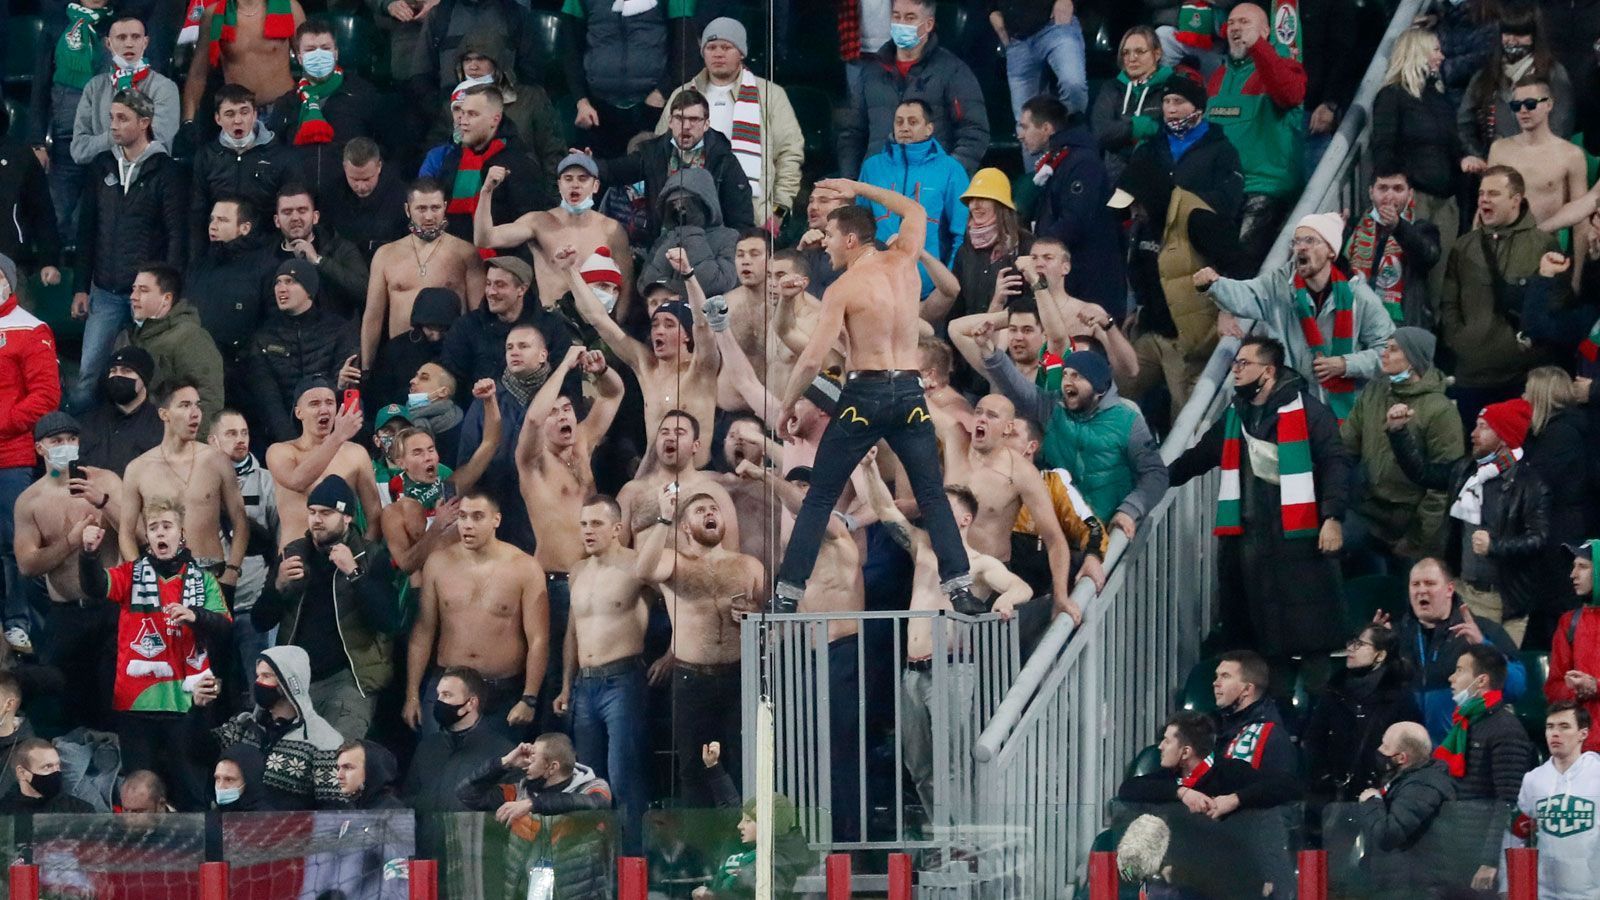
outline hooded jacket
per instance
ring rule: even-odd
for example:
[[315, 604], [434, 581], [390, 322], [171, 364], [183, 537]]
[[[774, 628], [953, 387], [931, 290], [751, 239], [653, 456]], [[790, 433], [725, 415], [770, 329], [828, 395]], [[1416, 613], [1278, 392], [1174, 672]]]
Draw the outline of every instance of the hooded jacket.
[[185, 295], [198, 310], [201, 322], [220, 348], [228, 348], [231, 356], [241, 349], [255, 331], [271, 305], [272, 287], [278, 263], [266, 241], [255, 229], [250, 234], [225, 242], [209, 242], [196, 248], [195, 259], [187, 272], [184, 284]]
[[61, 237], [56, 220], [46, 174], [29, 144], [21, 139], [22, 124], [18, 123], [13, 127], [7, 110], [0, 105], [0, 254], [31, 268], [60, 264]]
[[225, 404], [222, 358], [211, 336], [202, 325], [199, 313], [193, 304], [179, 299], [162, 318], [131, 324], [117, 342], [117, 346], [132, 345], [146, 350], [155, 361], [155, 377], [147, 387], [150, 397], [162, 397], [176, 384], [186, 381], [197, 385], [206, 423], [212, 421]]
[[1554, 759], [1548, 760], [1524, 777], [1517, 801], [1518, 811], [1533, 820], [1539, 864], [1538, 879], [1540, 897], [1546, 900], [1588, 900], [1594, 896], [1596, 856], [1600, 849], [1594, 818], [1595, 805], [1600, 802], [1600, 755], [1586, 751], [1564, 772], [1557, 771]]
[[1073, 263], [1064, 284], [1070, 294], [1100, 304], [1111, 316], [1120, 320], [1127, 307], [1127, 288], [1121, 227], [1106, 205], [1114, 190], [1094, 137], [1080, 122], [1052, 135], [1045, 157], [1065, 151], [1065, 157], [1053, 165], [1053, 171], [1036, 201], [1033, 231], [1036, 238], [1052, 237], [1061, 241], [1071, 254]]
[[340, 795], [335, 770], [338, 747], [344, 742], [340, 734], [314, 710], [310, 695], [310, 660], [303, 648], [286, 644], [264, 650], [258, 657], [272, 667], [282, 692], [294, 706], [296, 717], [286, 722], [272, 719], [267, 710], [259, 708], [239, 714], [210, 733], [218, 746], [228, 748], [240, 743], [259, 751], [265, 758], [262, 809], [308, 809], [317, 804], [337, 801]]
[[[305, 562], [306, 574], [282, 591], [267, 591], [252, 610], [252, 619], [258, 630], [280, 626], [279, 645], [294, 645], [338, 652], [335, 658], [308, 659], [308, 676], [319, 679], [349, 668], [363, 695], [381, 690], [393, 676], [393, 634], [400, 629], [404, 618], [393, 587], [394, 566], [384, 543], [369, 544], [352, 522], [338, 542], [348, 547], [358, 566], [355, 576], [347, 576], [330, 562], [328, 552], [317, 546], [308, 534], [286, 545], [280, 558], [298, 556]], [[334, 634], [300, 633], [299, 627], [306, 617], [308, 604], [330, 604]]]
[[[953, 264], [956, 250], [965, 240], [968, 210], [961, 198], [971, 179], [964, 168], [939, 145], [938, 140], [930, 139], [910, 144], [889, 143], [877, 154], [866, 160], [861, 169], [860, 181], [915, 199], [928, 214], [924, 246], [928, 253], [948, 265]], [[876, 239], [886, 242], [899, 232], [901, 218], [880, 204], [861, 198], [857, 202], [871, 211], [877, 222]], [[932, 281], [920, 264], [923, 297], [932, 291]]]
[[[1556, 237], [1540, 231], [1527, 207], [1512, 224], [1501, 227], [1479, 227], [1460, 236], [1448, 256], [1440, 301], [1440, 332], [1444, 343], [1454, 354], [1456, 384], [1465, 387], [1490, 387], [1521, 381], [1532, 368], [1554, 360], [1547, 348], [1538, 343], [1526, 348], [1518, 341], [1524, 292], [1530, 280], [1538, 276], [1539, 261], [1545, 252], [1559, 250]], [[1485, 247], [1492, 249], [1493, 259], [1485, 255]]]
[[[601, 183], [606, 186], [630, 185], [642, 181], [645, 185], [645, 197], [654, 198], [646, 231], [646, 243], [655, 246], [657, 237], [665, 228], [661, 205], [669, 180], [671, 163], [678, 152], [673, 136], [667, 132], [648, 140], [632, 153], [618, 159], [598, 161]], [[712, 179], [707, 201], [721, 223], [738, 230], [756, 225], [750, 183], [733, 152], [732, 145], [724, 135], [708, 127], [703, 138], [704, 163], [702, 168]], [[708, 296], [714, 293], [707, 287]]]
[[839, 169], [848, 177], [858, 172], [864, 159], [878, 153], [893, 134], [893, 118], [896, 108], [906, 99], [923, 99], [933, 114], [934, 136], [969, 173], [976, 171], [989, 147], [991, 135], [984, 97], [972, 70], [956, 53], [942, 47], [937, 33], [929, 33], [921, 55], [911, 66], [907, 74], [902, 76], [896, 63], [896, 48], [891, 40], [874, 53], [862, 55], [860, 87], [851, 93], [847, 118], [838, 135]]
[[341, 801], [331, 808], [348, 810], [401, 809], [406, 807], [396, 795], [394, 786], [399, 776], [397, 760], [392, 752], [379, 743], [368, 740], [360, 740], [365, 758], [365, 767], [363, 787], [356, 795], [342, 795]]
[[[1539, 608], [1545, 599], [1545, 577], [1536, 563], [1551, 545], [1550, 528], [1552, 503], [1550, 488], [1533, 468], [1517, 461], [1484, 488], [1486, 494], [1494, 486], [1501, 493], [1498, 504], [1485, 499], [1481, 524], [1469, 526], [1461, 519], [1445, 514], [1443, 525], [1445, 558], [1452, 572], [1461, 572], [1465, 535], [1480, 528], [1489, 532], [1492, 542], [1488, 556], [1495, 569], [1495, 583], [1504, 603], [1503, 618], [1512, 619], [1524, 616]], [[1471, 456], [1460, 456], [1454, 460], [1432, 461], [1425, 458], [1411, 427], [1387, 434], [1396, 460], [1405, 476], [1423, 488], [1443, 491], [1447, 505], [1453, 503], [1479, 465]]]
[[191, 246], [200, 247], [205, 244], [209, 217], [215, 200], [226, 198], [237, 198], [247, 201], [258, 211], [275, 210], [278, 187], [294, 177], [292, 152], [259, 118], [254, 131], [255, 143], [241, 154], [222, 145], [220, 138], [206, 143], [195, 152], [192, 162], [193, 188], [189, 196], [189, 225]]
[[[697, 280], [708, 297], [725, 293], [738, 285], [734, 260], [738, 231], [725, 225], [712, 176], [705, 168], [680, 169], [668, 178], [656, 198], [655, 221], [669, 223], [670, 208], [675, 197], [686, 195], [690, 203], [697, 203], [704, 214], [705, 225], [678, 225], [664, 228], [652, 247], [649, 258], [638, 275], [636, 284], [641, 288], [656, 281], [664, 281], [682, 296], [685, 281], [666, 260], [666, 251], [679, 246], [686, 251]], [[740, 172], [737, 180], [748, 189], [748, 183]], [[747, 198], [737, 209], [749, 210]], [[715, 132], [708, 131], [708, 141]]]
[[254, 397], [234, 400], [253, 408], [270, 442], [292, 440], [299, 431], [293, 416], [295, 385], [305, 376], [318, 373], [334, 377], [347, 358], [359, 350], [358, 322], [345, 319], [326, 309], [321, 301], [313, 301], [309, 310], [294, 316], [273, 305], [240, 358], [250, 384], [255, 389]]
[[1406, 678], [1406, 666], [1396, 659], [1362, 670], [1344, 668], [1336, 672], [1313, 706], [1311, 717], [1301, 735], [1301, 746], [1307, 760], [1308, 780], [1315, 794], [1350, 803], [1366, 788], [1378, 786], [1381, 776], [1376, 751], [1388, 726], [1405, 721], [1420, 721], [1421, 714]]
[[[1552, 635], [1548, 677], [1543, 688], [1547, 702], [1572, 701], [1579, 702], [1589, 710], [1592, 722], [1600, 715], [1600, 694], [1580, 700], [1565, 680], [1565, 673], [1575, 670], [1600, 677], [1600, 592], [1591, 596], [1573, 598], [1581, 605], [1561, 616]], [[1600, 752], [1600, 729], [1591, 727], [1583, 749]], [[1592, 550], [1591, 554], [1600, 555], [1600, 550]]]
[[216, 807], [219, 812], [252, 812], [270, 809], [265, 782], [265, 759], [259, 747], [245, 743], [238, 743], [224, 749], [218, 759], [232, 761], [239, 767], [244, 784], [239, 799], [226, 805], [218, 803]]
[[[677, 7], [659, 3], [632, 15], [623, 15], [620, 4], [599, 0], [568, 0], [563, 4], [566, 83], [575, 96], [592, 98], [619, 105], [637, 103], [653, 90], [660, 90], [664, 96], [677, 78], [669, 70], [675, 69], [670, 35], [685, 27]], [[537, 81], [536, 77], [523, 80]]]
[[[532, 179], [542, 185], [553, 186], [557, 178], [556, 165], [565, 156], [568, 147], [562, 126], [548, 94], [538, 81], [530, 83], [520, 81], [510, 66], [501, 62], [514, 59], [506, 44], [506, 38], [499, 33], [474, 32], [463, 36], [456, 53], [452, 86], [465, 78], [461, 60], [469, 53], [482, 56], [495, 63], [494, 84], [502, 93], [504, 118], [523, 141], [524, 148], [537, 162], [539, 171]], [[450, 104], [446, 101], [439, 110], [439, 114], [427, 137], [428, 146], [451, 142], [454, 125]]]
[[1107, 166], [1113, 181], [1120, 173], [1129, 155], [1138, 144], [1159, 135], [1162, 124], [1162, 93], [1159, 89], [1174, 72], [1170, 67], [1159, 66], [1140, 84], [1132, 84], [1125, 71], [1119, 71], [1116, 78], [1103, 83], [1090, 111], [1091, 128], [1105, 156]]
[[1345, 449], [1361, 463], [1366, 487], [1355, 508], [1377, 539], [1400, 550], [1401, 555], [1412, 557], [1443, 553], [1442, 525], [1452, 499], [1441, 491], [1422, 488], [1405, 475], [1396, 459], [1385, 426], [1388, 409], [1396, 403], [1406, 403], [1414, 412], [1413, 424], [1421, 436], [1421, 451], [1428, 461], [1447, 462], [1460, 458], [1466, 450], [1455, 402], [1446, 397], [1444, 376], [1436, 367], [1397, 385], [1381, 374], [1370, 381], [1362, 391], [1340, 429]]
[[189, 178], [159, 141], [151, 141], [135, 162], [126, 191], [119, 178], [119, 149], [102, 153], [87, 166], [78, 217], [78, 254], [74, 284], [86, 291], [90, 285], [125, 296], [130, 292], [137, 266], [152, 260], [159, 260], [181, 271], [185, 265], [188, 236], [184, 224], [184, 205], [189, 193]]

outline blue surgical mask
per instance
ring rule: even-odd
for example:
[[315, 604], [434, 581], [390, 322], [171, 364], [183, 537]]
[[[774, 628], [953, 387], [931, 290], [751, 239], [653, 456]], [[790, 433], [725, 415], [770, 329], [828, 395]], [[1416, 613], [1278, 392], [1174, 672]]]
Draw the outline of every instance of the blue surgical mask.
[[1400, 373], [1388, 375], [1392, 384], [1401, 384], [1407, 382], [1411, 376], [1411, 370], [1407, 369]]
[[593, 208], [595, 202], [592, 195], [578, 204], [572, 204], [563, 199], [560, 203], [561, 208], [568, 213], [576, 215], [587, 211]]
[[430, 402], [428, 393], [422, 392], [410, 392], [407, 398], [407, 409], [414, 410], [426, 406]]
[[222, 806], [229, 805], [237, 802], [242, 796], [242, 788], [214, 788], [217, 805]]
[[48, 468], [52, 471], [61, 472], [67, 471], [71, 463], [76, 461], [79, 457], [79, 448], [77, 444], [57, 444], [46, 449], [46, 460]]
[[890, 23], [890, 38], [897, 48], [904, 50], [913, 49], [919, 45], [922, 39], [917, 26], [903, 23]]
[[336, 59], [334, 51], [327, 49], [316, 49], [304, 52], [301, 57], [301, 66], [303, 70], [309, 77], [320, 80], [328, 77], [334, 70], [336, 63]]

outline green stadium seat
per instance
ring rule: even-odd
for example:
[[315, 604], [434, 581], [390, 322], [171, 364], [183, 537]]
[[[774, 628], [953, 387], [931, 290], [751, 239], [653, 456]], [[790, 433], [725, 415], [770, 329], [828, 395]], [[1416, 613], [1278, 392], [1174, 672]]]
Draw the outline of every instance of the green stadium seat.
[[785, 86], [785, 90], [805, 137], [805, 151], [808, 165], [818, 171], [831, 172], [836, 153], [833, 103], [827, 93], [814, 87], [796, 86]]
[[1343, 589], [1346, 637], [1353, 636], [1368, 624], [1378, 610], [1384, 610], [1397, 620], [1405, 610], [1408, 602], [1408, 579], [1403, 575], [1368, 575], [1345, 580]]
[[1142, 749], [1129, 764], [1125, 772], [1125, 779], [1154, 773], [1160, 769], [1160, 755], [1159, 746], [1152, 744]]
[[26, 86], [32, 83], [39, 55], [44, 51], [44, 22], [40, 16], [14, 16], [8, 20], [4, 46], [3, 81], [6, 86]]
[[1214, 713], [1216, 709], [1212, 686], [1219, 660], [1215, 657], [1209, 657], [1198, 663], [1191, 671], [1185, 681], [1179, 700], [1179, 704], [1182, 709], [1206, 713]]
[[1527, 672], [1527, 688], [1514, 704], [1514, 710], [1537, 747], [1544, 747], [1544, 721], [1547, 705], [1544, 689], [1544, 685], [1549, 673], [1549, 653], [1534, 651], [1522, 651], [1519, 656]]
[[57, 341], [81, 339], [84, 322], [71, 317], [71, 302], [73, 291], [73, 271], [69, 268], [63, 268], [61, 282], [54, 286], [44, 286], [36, 274], [29, 278], [25, 289], [29, 305], [33, 313], [50, 326]]
[[375, 58], [380, 55], [376, 51], [377, 40], [374, 27], [366, 17], [347, 13], [331, 15], [328, 21], [333, 30], [342, 68], [356, 72], [364, 77], [370, 77], [373, 71]]

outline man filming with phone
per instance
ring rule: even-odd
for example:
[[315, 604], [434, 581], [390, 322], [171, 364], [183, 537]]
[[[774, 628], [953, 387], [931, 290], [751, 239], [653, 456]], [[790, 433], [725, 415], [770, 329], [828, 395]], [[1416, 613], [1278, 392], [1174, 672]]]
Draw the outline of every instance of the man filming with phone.
[[377, 537], [381, 502], [368, 453], [352, 440], [362, 428], [362, 413], [356, 391], [346, 390], [343, 404], [337, 399], [333, 382], [325, 376], [315, 375], [303, 379], [294, 389], [294, 417], [300, 422], [301, 432], [295, 439], [270, 445], [265, 460], [276, 485], [279, 520], [278, 546], [282, 547], [303, 535], [307, 528], [306, 494], [328, 475], [337, 475], [351, 488], [359, 502], [352, 511], [356, 524], [369, 540]]

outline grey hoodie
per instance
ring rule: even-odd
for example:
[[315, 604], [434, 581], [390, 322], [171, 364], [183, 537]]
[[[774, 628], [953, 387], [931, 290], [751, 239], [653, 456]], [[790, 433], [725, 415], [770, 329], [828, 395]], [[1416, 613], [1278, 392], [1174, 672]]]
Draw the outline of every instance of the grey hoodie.
[[[655, 219], [664, 226], [636, 283], [641, 288], [657, 281], [664, 281], [682, 296], [685, 282], [666, 260], [666, 250], [682, 246], [688, 253], [690, 264], [703, 291], [708, 297], [731, 291], [738, 284], [734, 260], [738, 231], [723, 225], [720, 196], [712, 174], [705, 169], [697, 167], [682, 169], [668, 177], [656, 201]], [[667, 212], [673, 198], [687, 193], [706, 213], [706, 226], [682, 225], [669, 228]]]
[[275, 671], [281, 689], [296, 710], [295, 720], [279, 725], [261, 707], [239, 714], [211, 732], [218, 746], [225, 750], [240, 742], [261, 751], [266, 760], [265, 779], [268, 806], [277, 809], [305, 809], [337, 803], [342, 798], [335, 772], [337, 750], [344, 740], [314, 709], [309, 692], [311, 682], [309, 658], [304, 648], [288, 645], [266, 649], [259, 657]]
[[[73, 160], [80, 165], [88, 165], [99, 153], [112, 149], [109, 131], [110, 104], [117, 92], [114, 85], [115, 70], [93, 76], [86, 84], [76, 110], [70, 152]], [[152, 100], [155, 110], [152, 125], [155, 141], [170, 147], [179, 129], [181, 113], [180, 90], [171, 79], [152, 70], [137, 89]]]

